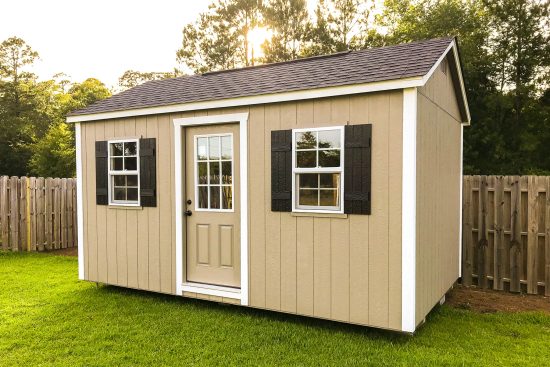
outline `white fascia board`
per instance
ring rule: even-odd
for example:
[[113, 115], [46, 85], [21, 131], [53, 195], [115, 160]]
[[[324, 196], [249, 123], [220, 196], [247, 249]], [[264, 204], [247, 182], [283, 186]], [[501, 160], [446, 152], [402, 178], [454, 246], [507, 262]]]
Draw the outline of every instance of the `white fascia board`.
[[180, 112], [243, 106], [282, 102], [298, 100], [322, 98], [345, 95], [357, 94], [422, 86], [424, 84], [422, 77], [402, 79], [354, 85], [323, 88], [280, 93], [226, 99], [161, 106], [84, 115], [68, 116], [67, 123], [81, 122], [149, 115]]
[[414, 333], [416, 326], [416, 213], [416, 155], [417, 133], [417, 88], [408, 88], [403, 90], [403, 147], [402, 196], [402, 314], [402, 331], [410, 333]]
[[76, 122], [75, 126], [76, 160], [77, 195], [77, 229], [78, 251], [78, 278], [83, 281], [85, 274], [84, 269], [84, 247], [85, 245], [84, 240], [83, 207], [83, 190], [82, 161], [82, 147], [81, 124]]

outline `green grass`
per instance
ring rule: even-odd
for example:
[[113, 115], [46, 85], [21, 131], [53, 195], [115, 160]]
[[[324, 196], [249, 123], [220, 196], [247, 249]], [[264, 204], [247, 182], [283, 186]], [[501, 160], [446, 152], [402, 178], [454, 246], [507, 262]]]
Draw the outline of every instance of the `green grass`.
[[207, 302], [107, 286], [101, 286], [77, 280], [77, 259], [43, 254], [16, 254], [0, 252], [0, 366], [32, 366], [53, 365], [57, 366], [182, 365], [416, 365], [470, 365], [474, 366], [519, 365], [550, 365], [550, 316], [542, 313], [497, 314], [478, 314], [445, 306], [437, 308], [414, 337], [367, 328]]

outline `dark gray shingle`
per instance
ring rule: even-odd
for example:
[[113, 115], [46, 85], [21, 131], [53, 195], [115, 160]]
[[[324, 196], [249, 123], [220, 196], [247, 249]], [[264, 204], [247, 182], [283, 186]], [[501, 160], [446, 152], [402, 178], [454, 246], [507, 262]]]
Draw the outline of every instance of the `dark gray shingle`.
[[324, 56], [301, 59], [280, 63], [262, 65], [258, 66], [148, 82], [115, 95], [110, 98], [97, 102], [83, 109], [74, 111], [69, 115], [80, 115], [186, 103], [303, 90], [326, 87], [358, 84], [422, 76], [428, 72], [452, 41], [452, 38], [442, 38], [399, 45], [333, 54]]

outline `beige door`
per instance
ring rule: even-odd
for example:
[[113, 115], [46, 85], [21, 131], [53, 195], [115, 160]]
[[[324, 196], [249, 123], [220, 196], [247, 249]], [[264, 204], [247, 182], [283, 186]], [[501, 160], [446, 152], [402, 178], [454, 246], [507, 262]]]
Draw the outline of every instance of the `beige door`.
[[239, 124], [223, 124], [186, 128], [185, 177], [186, 186], [183, 207], [186, 211], [185, 215], [187, 228], [186, 249], [186, 281], [190, 282], [234, 287], [240, 287], [240, 217], [239, 198], [240, 194], [239, 165]]

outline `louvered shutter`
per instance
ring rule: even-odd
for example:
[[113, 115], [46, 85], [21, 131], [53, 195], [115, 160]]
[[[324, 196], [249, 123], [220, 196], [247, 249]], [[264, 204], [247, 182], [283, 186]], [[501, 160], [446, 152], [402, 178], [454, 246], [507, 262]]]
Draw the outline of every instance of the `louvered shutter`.
[[139, 140], [140, 170], [140, 198], [141, 206], [146, 207], [156, 207], [157, 203], [156, 196], [156, 138], [144, 138]]
[[96, 173], [96, 205], [108, 205], [108, 141], [96, 141], [95, 144]]
[[292, 130], [278, 130], [271, 132], [271, 210], [279, 212], [290, 212], [292, 209], [292, 193], [291, 195], [292, 185]]
[[344, 176], [344, 212], [350, 214], [360, 214], [367, 215], [371, 214], [371, 157], [372, 127], [371, 123], [363, 125], [349, 125], [345, 127], [345, 140], [344, 145], [345, 149]]

